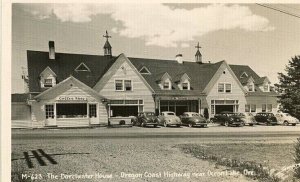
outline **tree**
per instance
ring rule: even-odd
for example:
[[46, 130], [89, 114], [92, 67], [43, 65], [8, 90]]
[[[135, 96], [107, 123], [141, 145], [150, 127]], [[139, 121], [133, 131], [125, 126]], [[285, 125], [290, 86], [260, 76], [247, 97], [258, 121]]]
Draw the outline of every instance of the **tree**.
[[280, 105], [281, 103], [280, 109], [281, 111], [289, 113], [294, 116], [298, 118], [300, 118], [300, 55], [294, 57], [289, 60], [288, 64], [285, 69], [286, 73], [278, 73], [279, 75], [279, 83], [275, 84], [276, 88], [280, 95], [279, 100]]

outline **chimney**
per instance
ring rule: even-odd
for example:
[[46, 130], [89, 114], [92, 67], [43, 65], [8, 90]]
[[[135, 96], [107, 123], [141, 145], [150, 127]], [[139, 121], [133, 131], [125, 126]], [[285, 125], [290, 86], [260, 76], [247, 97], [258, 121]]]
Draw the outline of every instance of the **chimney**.
[[49, 59], [51, 60], [55, 60], [55, 48], [54, 41], [49, 41]]
[[181, 54], [177, 54], [175, 60], [176, 58], [176, 61], [180, 64], [184, 63], [183, 62], [183, 55]]

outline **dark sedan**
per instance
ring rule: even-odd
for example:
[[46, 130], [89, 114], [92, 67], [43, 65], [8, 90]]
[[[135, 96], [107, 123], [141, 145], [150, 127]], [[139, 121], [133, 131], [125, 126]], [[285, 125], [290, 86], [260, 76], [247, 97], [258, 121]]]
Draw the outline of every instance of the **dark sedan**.
[[186, 125], [190, 127], [198, 126], [203, 127], [207, 127], [207, 122], [205, 118], [201, 115], [195, 112], [184, 112], [180, 117], [182, 124], [182, 125]]
[[212, 122], [222, 124], [220, 125], [231, 126], [244, 126], [245, 124], [241, 117], [238, 113], [228, 112], [222, 112], [219, 114], [215, 114], [215, 115], [211, 120]]
[[259, 124], [273, 125], [277, 125], [278, 123], [276, 118], [274, 114], [273, 113], [261, 112], [259, 114], [258, 112], [255, 116], [255, 119], [258, 125]]
[[132, 118], [131, 121], [133, 126], [142, 126], [144, 127], [149, 125], [153, 125], [153, 127], [157, 127], [158, 123], [156, 119], [158, 117], [156, 117], [154, 112], [140, 112], [137, 117]]

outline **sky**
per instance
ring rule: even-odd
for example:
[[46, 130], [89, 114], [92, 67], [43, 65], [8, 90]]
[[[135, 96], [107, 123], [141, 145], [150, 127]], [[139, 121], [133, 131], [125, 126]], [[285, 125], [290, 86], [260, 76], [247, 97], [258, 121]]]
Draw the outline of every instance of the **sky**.
[[[109, 4], [13, 4], [12, 11], [12, 93], [24, 93], [24, 85], [21, 74], [26, 71], [27, 65], [26, 50], [48, 51], [48, 40], [54, 40], [56, 52], [103, 55], [104, 36], [106, 29], [112, 37], [109, 41], [112, 46], [112, 51], [114, 56], [124, 53], [127, 57], [136, 57], [175, 60], [175, 55], [182, 54], [185, 61], [193, 61], [196, 50], [195, 45], [200, 43], [203, 62], [216, 62], [224, 60], [229, 64], [248, 65], [261, 76], [267, 76], [273, 84], [278, 82], [277, 73], [284, 72], [285, 66], [292, 57], [300, 54], [300, 18], [293, 17], [255, 4], [160, 4], [156, 3], [146, 4]], [[300, 16], [300, 4], [269, 4], [269, 6], [296, 14]]]

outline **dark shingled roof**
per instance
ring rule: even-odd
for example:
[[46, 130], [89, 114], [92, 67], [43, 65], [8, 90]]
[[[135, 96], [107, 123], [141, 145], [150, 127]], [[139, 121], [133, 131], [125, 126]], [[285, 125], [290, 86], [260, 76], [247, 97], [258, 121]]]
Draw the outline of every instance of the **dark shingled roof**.
[[[138, 71], [144, 66], [152, 73], [150, 74], [141, 74], [152, 88], [157, 94], [172, 95], [199, 95], [207, 85], [223, 62], [223, 61], [215, 63], [205, 63], [201, 64], [193, 62], [184, 62], [181, 64], [174, 60], [168, 60], [150, 59], [129, 57], [129, 59]], [[95, 85], [111, 66], [118, 57], [114, 57], [95, 55], [74, 54], [62, 53], [55, 53], [55, 60], [49, 60], [49, 52], [33, 51], [28, 50], [27, 54], [29, 81], [29, 88], [30, 92], [40, 92], [44, 91], [40, 86], [40, 74], [49, 66], [54, 71], [57, 76], [57, 84], [72, 75], [73, 76], [91, 88]], [[229, 65], [242, 84], [245, 81], [239, 77], [244, 71], [256, 81], [254, 82], [260, 82], [262, 78], [257, 75], [249, 66], [243, 65]], [[172, 90], [161, 90], [158, 84], [161, 76], [167, 72], [172, 78]], [[179, 78], [185, 73], [191, 78], [190, 82], [191, 90], [180, 90], [177, 85]], [[86, 71], [75, 71], [76, 67], [83, 62], [90, 70], [90, 72]], [[256, 92], [250, 93], [250, 95], [263, 94], [275, 94], [274, 90], [269, 93], [263, 92], [256, 86]]]
[[[177, 94], [179, 90], [183, 94], [193, 94], [198, 93], [203, 91], [203, 90], [211, 79], [222, 63], [220, 62], [213, 64], [208, 63], [200, 64], [193, 62], [184, 62], [181, 64], [173, 60], [162, 60], [154, 59], [132, 58], [130, 57], [129, 59], [137, 69], [145, 66], [151, 71], [151, 75], [143, 74], [142, 75], [148, 83], [153, 88], [156, 93], [172, 93]], [[167, 72], [171, 76], [172, 80], [172, 85], [173, 87], [171, 91], [161, 90], [157, 81], [161, 75]], [[191, 79], [191, 90], [181, 90], [177, 87], [177, 83], [176, 83], [178, 75], [183, 75], [185, 72]]]
[[26, 93], [21, 93], [19, 94], [11, 94], [11, 102], [26, 102], [27, 100], [28, 98], [29, 100], [30, 94]]
[[[27, 51], [28, 70], [29, 80], [29, 88], [30, 92], [40, 92], [44, 91], [40, 86], [40, 75], [44, 69], [45, 69], [49, 66], [55, 73], [57, 76], [57, 82], [59, 83], [67, 78], [71, 75], [73, 76], [90, 87], [93, 87], [96, 83], [103, 75], [114, 62], [116, 59], [116, 57], [93, 55], [76, 54], [58, 53], [55, 54], [55, 60], [49, 60], [49, 52], [33, 51]], [[76, 67], [80, 65], [83, 61], [90, 70], [90, 72], [86, 71], [75, 71]]]

